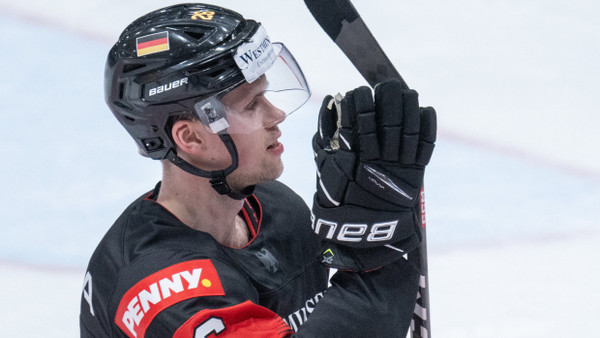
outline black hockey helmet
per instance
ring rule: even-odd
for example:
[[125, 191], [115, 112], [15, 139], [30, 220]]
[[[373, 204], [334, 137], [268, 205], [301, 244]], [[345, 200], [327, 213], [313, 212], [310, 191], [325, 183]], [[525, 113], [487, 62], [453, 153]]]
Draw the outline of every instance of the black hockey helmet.
[[105, 98], [110, 108], [119, 121], [137, 142], [142, 154], [154, 159], [165, 159], [169, 150], [173, 145], [170, 139], [170, 131], [166, 130], [169, 118], [176, 114], [193, 113], [181, 101], [186, 99], [207, 97], [240, 82], [244, 78], [231, 56], [236, 47], [246, 40], [256, 31], [258, 24], [252, 20], [246, 20], [239, 14], [223, 8], [199, 4], [183, 4], [160, 9], [137, 19], [124, 30], [118, 41], [109, 52], [105, 74]]
[[[271, 42], [259, 22], [244, 18], [236, 12], [216, 6], [203, 4], [180, 4], [154, 11], [136, 20], [125, 29], [109, 53], [105, 71], [105, 99], [112, 112], [136, 142], [142, 155], [155, 159], [166, 159], [192, 174], [212, 178], [213, 187], [222, 194], [232, 194], [224, 178], [237, 168], [237, 150], [229, 134], [226, 113], [230, 113], [219, 101], [226, 93], [246, 82], [251, 82], [261, 76], [281, 58], [286, 67], [291, 67], [292, 77], [296, 83], [291, 90], [303, 93], [301, 103], [285, 113], [290, 113], [308, 100], [310, 93], [301, 71], [285, 47]], [[232, 164], [223, 170], [206, 171], [193, 166], [177, 156], [170, 129], [174, 118], [184, 116], [198, 118], [220, 136], [232, 158]], [[269, 83], [277, 83], [273, 78], [269, 78]], [[290, 87], [278, 92], [290, 92]]]

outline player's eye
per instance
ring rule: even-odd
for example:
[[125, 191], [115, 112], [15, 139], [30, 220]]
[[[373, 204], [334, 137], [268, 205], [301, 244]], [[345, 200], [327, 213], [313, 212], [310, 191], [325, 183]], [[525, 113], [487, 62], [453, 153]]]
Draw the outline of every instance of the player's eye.
[[245, 108], [245, 110], [250, 111], [254, 111], [257, 107], [258, 103], [256, 98], [254, 98]]

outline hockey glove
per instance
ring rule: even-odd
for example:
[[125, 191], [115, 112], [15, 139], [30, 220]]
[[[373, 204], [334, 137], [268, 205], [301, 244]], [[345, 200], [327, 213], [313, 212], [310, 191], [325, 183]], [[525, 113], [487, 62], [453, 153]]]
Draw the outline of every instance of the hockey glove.
[[319, 113], [319, 128], [313, 139], [313, 147], [317, 169], [317, 191], [314, 197], [313, 210], [313, 230], [326, 241], [323, 260], [325, 264], [336, 268], [363, 271], [386, 265], [417, 247], [421, 241], [419, 196], [423, 183], [424, 169], [431, 157], [436, 137], [436, 114], [433, 108], [419, 108], [418, 95], [414, 90], [404, 90], [398, 81], [387, 81], [375, 87], [375, 101], [369, 87], [360, 87], [347, 93], [345, 97], [326, 97]]

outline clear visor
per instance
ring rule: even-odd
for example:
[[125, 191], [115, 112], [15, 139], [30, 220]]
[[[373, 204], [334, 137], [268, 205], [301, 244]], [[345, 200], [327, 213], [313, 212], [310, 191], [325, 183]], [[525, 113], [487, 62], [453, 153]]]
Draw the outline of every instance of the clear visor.
[[249, 74], [243, 69], [246, 80], [231, 89], [225, 90], [194, 104], [194, 110], [201, 121], [209, 128], [212, 133], [243, 134], [249, 134], [263, 128], [269, 128], [283, 121], [290, 114], [302, 106], [309, 98], [311, 94], [308, 85], [300, 68], [291, 54], [282, 43], [273, 43], [269, 45], [268, 55], [261, 59], [256, 59], [260, 69], [253, 68], [253, 73]]

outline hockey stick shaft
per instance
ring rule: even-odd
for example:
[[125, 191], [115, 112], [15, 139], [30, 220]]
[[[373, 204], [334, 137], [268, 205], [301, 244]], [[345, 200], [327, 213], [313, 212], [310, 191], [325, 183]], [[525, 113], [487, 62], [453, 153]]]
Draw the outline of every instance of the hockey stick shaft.
[[372, 87], [381, 82], [388, 79], [400, 79], [404, 88], [408, 88], [406, 83], [391, 62], [360, 16], [357, 11], [349, 0], [305, 0], [306, 5], [313, 16], [322, 28], [343, 52], [369, 84]]
[[424, 188], [422, 188], [419, 199], [421, 217], [422, 235], [422, 241], [418, 249], [413, 252], [409, 253], [409, 260], [418, 266], [420, 270], [419, 290], [411, 324], [411, 337], [416, 338], [431, 338], [431, 332], [430, 310], [429, 299], [429, 282], [428, 265], [427, 248], [426, 225], [425, 200], [425, 195]]
[[[409, 87], [389, 59], [352, 4], [350, 0], [304, 0], [306, 5], [313, 16], [322, 28], [343, 52], [369, 84], [372, 87], [385, 80], [394, 79], [400, 80], [405, 90]], [[422, 191], [420, 196], [422, 233], [422, 242], [418, 249], [409, 254], [409, 260], [419, 267], [421, 274], [419, 292], [416, 305], [411, 324], [411, 338], [431, 337], [430, 319], [427, 251], [425, 221], [424, 192]]]

